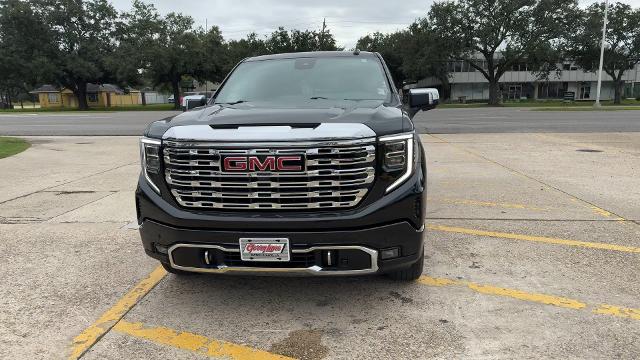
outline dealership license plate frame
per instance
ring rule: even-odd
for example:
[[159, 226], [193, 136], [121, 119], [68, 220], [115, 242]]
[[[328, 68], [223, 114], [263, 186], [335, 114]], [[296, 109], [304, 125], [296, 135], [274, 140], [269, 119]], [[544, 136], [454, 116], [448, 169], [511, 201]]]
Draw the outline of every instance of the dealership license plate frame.
[[[291, 257], [290, 243], [288, 238], [239, 238], [239, 244], [240, 256], [242, 261], [263, 262], [289, 262]], [[266, 253], [258, 251], [254, 252], [247, 252], [246, 249], [249, 244], [269, 246], [268, 245], [279, 247], [283, 246], [280, 252], [274, 252]]]

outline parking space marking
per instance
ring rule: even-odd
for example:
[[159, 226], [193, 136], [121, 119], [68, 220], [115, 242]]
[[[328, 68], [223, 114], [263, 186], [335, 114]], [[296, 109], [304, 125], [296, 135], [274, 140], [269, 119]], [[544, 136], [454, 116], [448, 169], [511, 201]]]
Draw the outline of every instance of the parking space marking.
[[461, 205], [479, 206], [488, 207], [495, 207], [511, 209], [518, 209], [538, 211], [548, 211], [551, 209], [522, 204], [501, 202], [495, 202], [478, 200], [466, 199], [437, 198], [432, 198], [428, 197], [426, 201], [432, 201], [452, 204]]
[[593, 311], [596, 314], [610, 315], [619, 317], [632, 318], [630, 319], [640, 320], [640, 309], [626, 308], [621, 307], [607, 304], [601, 304], [598, 308]]
[[114, 305], [97, 319], [94, 323], [73, 339], [73, 341], [68, 359], [73, 360], [78, 359], [108, 332], [112, 328], [151, 290], [165, 277], [167, 273], [162, 266], [159, 266], [150, 273], [148, 277], [142, 280], [127, 293]]
[[583, 310], [592, 309], [592, 314], [604, 315], [628, 318], [636, 320], [640, 320], [640, 309], [628, 308], [605, 304], [601, 304], [596, 306], [590, 306], [582, 301], [558, 296], [527, 292], [525, 291], [480, 284], [466, 281], [443, 278], [435, 278], [423, 275], [416, 282], [427, 286], [438, 287], [455, 286], [464, 287], [481, 294], [506, 297], [524, 301], [549, 305], [576, 310]]
[[604, 243], [590, 242], [558, 238], [520, 234], [489, 231], [439, 225], [430, 224], [426, 227], [431, 230], [454, 233], [458, 233], [470, 235], [509, 239], [513, 240], [517, 240], [537, 242], [569, 246], [606, 250], [633, 253], [640, 253], [640, 247], [636, 247]]
[[461, 146], [459, 146], [440, 137], [428, 133], [427, 135], [449, 145], [458, 150], [481, 159], [505, 169], [517, 175], [533, 181], [544, 186], [546, 188], [555, 190], [567, 196], [574, 201], [578, 201], [588, 207], [596, 213], [606, 218], [613, 218], [621, 223], [634, 223], [629, 221], [620, 215], [602, 208], [587, 200], [581, 198], [557, 187], [551, 185], [525, 173], [502, 164], [483, 155], [477, 153]]
[[212, 357], [224, 357], [234, 359], [264, 360], [277, 359], [283, 360], [292, 358], [245, 346], [224, 341], [208, 338], [204, 336], [188, 332], [183, 332], [164, 327], [145, 327], [144, 324], [138, 322], [134, 323], [121, 320], [113, 327], [114, 331], [141, 339], [147, 340], [158, 344], [165, 345], [192, 352], [206, 355]]

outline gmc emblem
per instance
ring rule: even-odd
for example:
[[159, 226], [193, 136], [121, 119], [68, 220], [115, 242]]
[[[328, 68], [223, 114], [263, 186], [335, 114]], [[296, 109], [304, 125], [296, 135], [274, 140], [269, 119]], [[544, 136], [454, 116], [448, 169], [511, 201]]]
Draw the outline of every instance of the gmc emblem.
[[253, 155], [249, 156], [223, 155], [221, 159], [223, 167], [223, 171], [236, 172], [259, 171], [282, 172], [297, 172], [305, 170], [305, 157], [302, 155]]

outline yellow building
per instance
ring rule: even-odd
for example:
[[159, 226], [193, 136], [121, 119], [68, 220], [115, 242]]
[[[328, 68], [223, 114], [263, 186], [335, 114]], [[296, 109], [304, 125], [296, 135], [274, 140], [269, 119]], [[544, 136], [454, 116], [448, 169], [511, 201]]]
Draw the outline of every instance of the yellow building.
[[[132, 89], [127, 92], [112, 84], [104, 84], [100, 85], [94, 84], [87, 84], [87, 102], [90, 107], [113, 107], [137, 105], [142, 103], [140, 91]], [[60, 89], [52, 85], [44, 85], [30, 92], [32, 94], [38, 94], [40, 106], [43, 108], [49, 108], [58, 107], [69, 108], [78, 107], [78, 100], [71, 90], [64, 88]]]

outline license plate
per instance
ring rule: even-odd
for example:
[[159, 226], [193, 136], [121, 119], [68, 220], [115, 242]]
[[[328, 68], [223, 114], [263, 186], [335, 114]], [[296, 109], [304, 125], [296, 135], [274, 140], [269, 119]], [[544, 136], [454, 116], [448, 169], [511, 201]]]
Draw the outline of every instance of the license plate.
[[285, 262], [290, 260], [289, 238], [240, 238], [239, 240], [241, 259], [243, 261], [272, 261]]

